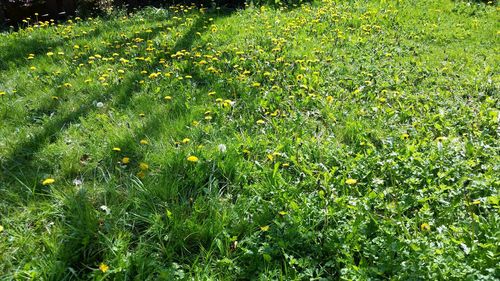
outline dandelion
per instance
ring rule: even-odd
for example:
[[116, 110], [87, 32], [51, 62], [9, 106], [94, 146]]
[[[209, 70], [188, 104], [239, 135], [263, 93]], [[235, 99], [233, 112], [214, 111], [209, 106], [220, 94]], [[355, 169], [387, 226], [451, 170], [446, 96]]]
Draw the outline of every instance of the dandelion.
[[184, 138], [182, 141], [183, 144], [186, 144], [190, 142], [190, 139], [188, 138]]
[[170, 96], [166, 96], [165, 95], [164, 100], [168, 101], [172, 100], [172, 97]]
[[128, 157], [123, 157], [121, 162], [124, 164], [129, 164], [130, 162], [130, 158]]
[[43, 179], [42, 185], [46, 186], [49, 185], [53, 184], [55, 181], [56, 180], [52, 178], [48, 178], [44, 180]]
[[3, 232], [4, 228], [1, 224], [0, 227], [0, 233]]
[[186, 159], [190, 162], [191, 162], [195, 163], [199, 161], [198, 157], [194, 156], [190, 156]]
[[116, 152], [121, 152], [121, 148], [117, 147], [112, 148], [112, 150]]
[[269, 230], [270, 226], [268, 225], [264, 225], [266, 226], [261, 226], [260, 229], [261, 231], [266, 232]]
[[47, 52], [46, 56], [47, 55], [48, 56], [52, 56], [55, 54], [52, 52]]
[[227, 149], [226, 145], [222, 144], [220, 144], [218, 145], [218, 149], [221, 153], [225, 153]]
[[140, 139], [140, 144], [143, 145], [148, 145], [149, 143], [147, 140], [143, 139], [141, 141]]
[[265, 124], [265, 121], [261, 119], [257, 120], [256, 123], [260, 125]]
[[102, 262], [99, 266], [99, 270], [104, 273], [108, 271], [109, 270], [109, 266], [103, 263]]
[[5, 94], [6, 96], [6, 92], [4, 91], [0, 91], [0, 97], [4, 96]]
[[149, 165], [146, 163], [142, 162], [139, 164], [139, 168], [141, 171], [145, 171], [149, 169]]
[[420, 227], [421, 230], [424, 231], [430, 231], [431, 228], [429, 224], [427, 223], [422, 223]]
[[353, 185], [357, 183], [357, 180], [355, 179], [350, 178], [346, 180], [346, 184], [351, 185]]

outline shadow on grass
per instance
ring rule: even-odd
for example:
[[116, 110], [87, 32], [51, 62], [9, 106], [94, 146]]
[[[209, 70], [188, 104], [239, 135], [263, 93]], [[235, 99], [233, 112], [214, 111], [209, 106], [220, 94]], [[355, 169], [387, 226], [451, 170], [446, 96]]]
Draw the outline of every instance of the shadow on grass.
[[[44, 171], [48, 171], [51, 167], [45, 167], [35, 161], [35, 155], [45, 147], [48, 143], [56, 141], [69, 126], [77, 123], [95, 110], [95, 106], [89, 102], [80, 105], [77, 109], [60, 116], [56, 115], [46, 122], [39, 131], [30, 137], [17, 143], [11, 153], [5, 158], [0, 160], [0, 166], [1, 170], [0, 181], [4, 182], [9, 190], [0, 190], [0, 194], [14, 194], [16, 198], [3, 198], [19, 205], [19, 199], [26, 204], [33, 196], [37, 200], [45, 200], [50, 197], [43, 193], [35, 193], [29, 188], [35, 186], [41, 187], [40, 176]], [[59, 271], [55, 271], [53, 275], [63, 278], [69, 278], [74, 271], [77, 277], [89, 272], [102, 260], [103, 254], [101, 248], [103, 243], [94, 206], [90, 203], [89, 196], [83, 192], [69, 192], [63, 207], [64, 226], [63, 231], [63, 239], [57, 254], [58, 260], [63, 266], [59, 267]], [[103, 92], [96, 91], [90, 94], [87, 101], [100, 100], [111, 102], [115, 108], [127, 108], [133, 96], [140, 86], [138, 82], [141, 76], [137, 73], [132, 73], [124, 78], [119, 84], [110, 86]], [[221, 14], [207, 13], [201, 15], [174, 45], [172, 53], [191, 48], [199, 33], [203, 32], [209, 17], [230, 16], [231, 12], [219, 13]], [[164, 120], [162, 116], [153, 114], [149, 119], [145, 120], [144, 125], [132, 134], [136, 135], [146, 135], [153, 139], [159, 135]], [[151, 62], [141, 67], [152, 68], [160, 66], [158, 60], [165, 53], [159, 53]], [[178, 114], [175, 118], [183, 123], [183, 117], [190, 112], [181, 107]], [[110, 153], [108, 157], [99, 162], [115, 165], [114, 156]], [[144, 157], [140, 151], [132, 151], [140, 162]], [[59, 179], [69, 181], [73, 175], [58, 175]], [[103, 167], [108, 169], [113, 172], [113, 167]], [[167, 56], [166, 60], [174, 59]]]

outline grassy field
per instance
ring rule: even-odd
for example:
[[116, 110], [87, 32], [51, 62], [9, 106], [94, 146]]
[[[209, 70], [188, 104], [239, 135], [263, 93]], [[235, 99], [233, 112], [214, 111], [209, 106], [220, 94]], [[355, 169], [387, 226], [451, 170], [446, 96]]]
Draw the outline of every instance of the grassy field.
[[287, 8], [255, 7], [233, 10], [178, 6], [162, 9], [149, 8], [129, 14], [120, 11], [106, 18], [75, 19], [62, 24], [27, 21], [20, 30], [0, 33], [0, 280], [424, 280], [499, 280], [500, 214], [500, 140], [499, 7], [493, 3], [442, 0], [372, 1], [324, 1]]

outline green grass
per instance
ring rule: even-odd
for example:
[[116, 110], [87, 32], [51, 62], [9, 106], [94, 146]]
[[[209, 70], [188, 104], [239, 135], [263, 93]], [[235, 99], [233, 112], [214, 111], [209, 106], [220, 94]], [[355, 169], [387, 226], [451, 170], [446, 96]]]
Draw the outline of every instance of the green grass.
[[[495, 4], [443, 0], [377, 1], [319, 1], [286, 9], [248, 6], [245, 10], [201, 9], [193, 7], [149, 8], [129, 15], [120, 12], [106, 18], [78, 19], [62, 24], [27, 24], [19, 31], [0, 34], [0, 279], [5, 280], [351, 280], [495, 280], [499, 277], [500, 197], [499, 7]], [[188, 156], [197, 156], [198, 162], [188, 161]]]

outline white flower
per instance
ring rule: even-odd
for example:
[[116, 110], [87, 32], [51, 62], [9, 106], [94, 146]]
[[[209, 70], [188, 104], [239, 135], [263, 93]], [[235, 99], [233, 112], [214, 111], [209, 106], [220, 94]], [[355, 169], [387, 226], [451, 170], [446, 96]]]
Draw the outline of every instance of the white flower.
[[227, 146], [223, 144], [219, 144], [218, 147], [218, 148], [221, 153], [225, 153], [227, 149], [226, 147]]
[[109, 215], [111, 211], [110, 210], [106, 205], [102, 205], [101, 207], [100, 205], [100, 209], [106, 213], [106, 215]]
[[96, 105], [96, 107], [101, 108], [105, 105], [101, 102], [97, 102]]

